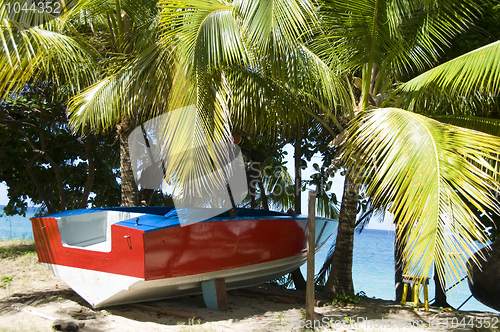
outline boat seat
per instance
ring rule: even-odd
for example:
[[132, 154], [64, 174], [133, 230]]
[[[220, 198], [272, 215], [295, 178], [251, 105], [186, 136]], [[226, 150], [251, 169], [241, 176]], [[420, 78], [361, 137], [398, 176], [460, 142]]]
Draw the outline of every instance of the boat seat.
[[84, 249], [94, 251], [106, 252], [110, 252], [111, 250], [111, 239], [108, 240], [84, 247], [82, 248]]

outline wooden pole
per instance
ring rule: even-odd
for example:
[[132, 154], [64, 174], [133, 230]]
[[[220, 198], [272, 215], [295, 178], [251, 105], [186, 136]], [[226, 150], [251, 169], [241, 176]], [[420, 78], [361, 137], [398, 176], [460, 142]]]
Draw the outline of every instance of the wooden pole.
[[316, 193], [312, 191], [309, 191], [308, 214], [308, 235], [307, 242], [308, 240], [307, 251], [307, 270], [306, 293], [306, 321], [314, 322], [314, 305], [315, 299], [314, 278], [315, 250], [315, 203]]

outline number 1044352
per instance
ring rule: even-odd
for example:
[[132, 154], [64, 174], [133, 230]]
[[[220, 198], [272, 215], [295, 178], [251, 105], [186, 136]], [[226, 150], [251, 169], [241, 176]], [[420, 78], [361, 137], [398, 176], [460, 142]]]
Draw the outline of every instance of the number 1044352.
[[14, 14], [21, 14], [36, 13], [40, 14], [44, 13], [51, 14], [56, 16], [60, 15], [62, 11], [62, 7], [60, 2], [56, 1], [38, 1], [19, 0], [15, 1], [5, 1], [3, 5], [7, 14], [10, 16]]

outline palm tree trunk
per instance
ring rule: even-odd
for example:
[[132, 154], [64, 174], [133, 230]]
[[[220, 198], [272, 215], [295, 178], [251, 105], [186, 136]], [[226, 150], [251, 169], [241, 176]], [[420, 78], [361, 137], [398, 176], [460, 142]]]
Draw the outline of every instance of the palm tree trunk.
[[92, 151], [91, 135], [85, 139], [84, 146], [85, 154], [87, 158], [88, 162], [88, 172], [83, 194], [82, 193], [82, 198], [79, 207], [82, 209], [87, 207], [88, 197], [91, 191], [93, 183], [95, 176], [95, 168], [94, 157]]
[[325, 286], [324, 295], [325, 299], [331, 299], [336, 295], [354, 295], [354, 290], [352, 277], [353, 242], [356, 219], [359, 188], [352, 180], [351, 176], [348, 171], [345, 177], [344, 190], [339, 218], [338, 230], [334, 253], [331, 260], [331, 271]]
[[260, 175], [259, 169], [260, 169], [259, 163], [256, 162], [252, 160], [249, 163], [249, 167], [247, 170], [247, 177], [248, 189], [249, 187], [251, 201], [250, 206], [251, 209], [255, 209], [257, 207], [256, 194], [257, 184], [257, 180]]
[[121, 178], [121, 206], [125, 206], [127, 207], [139, 205], [138, 198], [138, 189], [135, 181], [131, 164], [130, 153], [129, 149], [128, 138], [134, 127], [130, 120], [123, 120], [118, 126], [118, 133], [120, 140], [120, 156]]
[[435, 301], [431, 304], [434, 306], [446, 308], [451, 306], [447, 303], [447, 297], [445, 289], [445, 281], [441, 282], [441, 279], [440, 279], [438, 274], [436, 268], [434, 268], [434, 272], [435, 292]]
[[[296, 214], [301, 214], [301, 194], [302, 190], [301, 185], [301, 164], [302, 150], [301, 146], [302, 140], [302, 136], [299, 128], [299, 133], [296, 139], [294, 147], [295, 151], [294, 157], [295, 173], [295, 203], [294, 205]], [[290, 273], [295, 286], [297, 290], [306, 290], [306, 282], [301, 272], [300, 268], [298, 268]]]
[[301, 185], [301, 164], [302, 150], [301, 146], [302, 140], [302, 136], [299, 128], [299, 132], [294, 146], [295, 150], [294, 158], [295, 174], [295, 213], [301, 214], [301, 194], [302, 190]]
[[291, 272], [291, 276], [295, 286], [296, 291], [297, 290], [305, 290], [306, 288], [306, 282], [304, 278], [300, 269], [301, 268], [298, 268]]
[[261, 175], [259, 175], [258, 183], [259, 189], [261, 194], [262, 206], [264, 210], [269, 211], [269, 207], [267, 195], [263, 184]]
[[395, 221], [396, 228], [395, 233], [394, 253], [395, 273], [395, 289], [396, 301], [399, 302], [402, 300], [403, 291], [404, 287], [403, 280], [403, 271], [404, 267], [403, 256], [403, 249], [401, 243], [400, 237], [398, 237], [398, 229], [400, 226], [397, 219]]

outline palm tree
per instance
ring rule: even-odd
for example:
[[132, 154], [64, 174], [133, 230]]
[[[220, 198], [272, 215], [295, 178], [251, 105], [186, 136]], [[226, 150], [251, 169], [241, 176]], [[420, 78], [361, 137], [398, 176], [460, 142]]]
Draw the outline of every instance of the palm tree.
[[[465, 260], [450, 256], [460, 254], [471, 255], [476, 248], [474, 239], [486, 245], [487, 238], [482, 231], [482, 225], [469, 209], [463, 197], [484, 209], [497, 208], [492, 191], [497, 185], [496, 152], [499, 140], [479, 133], [443, 124], [401, 109], [375, 107], [389, 104], [400, 105], [409, 100], [413, 112], [430, 113], [434, 111], [429, 106], [429, 93], [425, 97], [423, 90], [413, 91], [413, 95], [401, 94], [396, 96], [385, 93], [388, 98], [384, 98], [384, 86], [389, 78], [400, 80], [409, 75], [401, 70], [413, 66], [421, 71], [428, 64], [433, 62], [438, 54], [439, 42], [444, 45], [457, 31], [454, 27], [465, 27], [479, 8], [472, 2], [463, 5], [469, 10], [454, 16], [455, 23], [428, 30], [430, 17], [436, 22], [442, 17], [450, 18], [446, 10], [453, 10], [453, 5], [447, 9], [444, 1], [439, 10], [422, 2], [414, 8], [398, 8], [393, 1], [368, 1], [361, 7], [361, 1], [354, 1], [344, 4], [333, 1], [335, 8], [341, 8], [342, 13], [352, 13], [332, 30], [346, 31], [342, 26], [354, 27], [365, 24], [368, 17], [373, 18], [365, 27], [371, 37], [364, 53], [347, 52], [347, 60], [352, 54], [361, 55], [363, 61], [351, 60], [362, 72], [360, 87], [362, 92], [359, 105], [362, 114], [350, 124], [346, 153], [343, 159], [348, 167], [364, 170], [360, 181], [366, 184], [366, 192], [373, 200], [374, 207], [385, 208], [397, 215], [399, 225], [397, 235], [404, 245], [403, 252], [406, 273], [427, 276], [433, 263], [441, 280], [448, 278], [460, 279], [459, 273], [465, 269]], [[478, 82], [492, 86], [498, 85], [490, 73], [474, 75], [461, 69], [466, 59], [457, 59], [455, 63], [440, 66], [452, 70], [445, 75], [443, 69], [432, 69], [404, 85], [403, 91], [413, 90], [419, 84], [433, 87], [433, 95], [437, 86], [449, 91], [446, 86], [452, 84], [455, 88], [462, 83], [455, 82], [460, 78], [471, 79], [465, 86], [467, 91]], [[339, 49], [344, 51], [352, 39], [355, 46], [360, 41], [357, 34], [360, 30], [353, 28], [352, 34], [344, 33]], [[418, 107], [417, 96], [426, 101], [426, 108]], [[426, 40], [417, 32], [423, 32], [438, 41]], [[494, 56], [481, 60], [490, 66]], [[404, 31], [409, 28], [414, 31], [408, 36]], [[418, 8], [418, 16], [411, 12]], [[464, 194], [463, 188], [467, 188], [468, 194]], [[429, 10], [427, 17], [422, 14]], [[366, 10], [374, 15], [369, 16]]]
[[[234, 124], [240, 130], [273, 137], [279, 132], [282, 137], [296, 137], [306, 118], [311, 116], [324, 123], [325, 113], [320, 114], [313, 100], [319, 98], [334, 100], [332, 96], [342, 96], [342, 86], [346, 84], [343, 77], [336, 81], [325, 64], [305, 47], [302, 34], [311, 34], [310, 24], [317, 20], [310, 2], [282, 0], [269, 3], [254, 1], [215, 2], [209, 1], [161, 1], [162, 13], [162, 23], [165, 28], [164, 40], [172, 45], [178, 62], [177, 73], [171, 103], [182, 105], [192, 103], [194, 98], [207, 123], [212, 123], [222, 111], [212, 107], [221, 103], [213, 97], [224, 95], [230, 102], [227, 107]], [[316, 96], [309, 94], [319, 85], [325, 85]], [[298, 285], [302, 277], [298, 269], [294, 274], [294, 279]], [[193, 94], [181, 94], [177, 91], [193, 91]], [[296, 200], [300, 200], [297, 191], [301, 188], [296, 186]], [[219, 94], [212, 94], [216, 88]], [[340, 93], [335, 93], [338, 86]]]
[[161, 113], [167, 108], [167, 98], [171, 82], [170, 75], [168, 49], [161, 43], [158, 31], [158, 13], [155, 1], [129, 0], [110, 1], [88, 0], [81, 3], [80, 11], [86, 14], [87, 22], [93, 29], [93, 38], [98, 39], [102, 57], [99, 64], [103, 74], [90, 86], [71, 98], [69, 106], [70, 123], [75, 130], [83, 134], [87, 131], [104, 131], [115, 127], [120, 140], [121, 172], [121, 206], [139, 206], [138, 188], [135, 182], [130, 156], [128, 140], [130, 133], [145, 120]]
[[[354, 79], [353, 83], [359, 95], [354, 106], [354, 113], [364, 113], [367, 109], [389, 104], [398, 105], [402, 102], [391, 93], [392, 82], [405, 79], [413, 73], [424, 70], [436, 62], [440, 53], [440, 47], [449, 43], [452, 37], [471, 24], [475, 14], [479, 12], [479, 5], [472, 1], [465, 1], [461, 3], [444, 1], [429, 2], [425, 1], [415, 1], [410, 4], [394, 1], [366, 1], [323, 1], [321, 12], [327, 45], [319, 43], [318, 51], [322, 54], [332, 54], [340, 60], [340, 68], [347, 68], [351, 74], [361, 77]], [[361, 155], [357, 161], [349, 159], [358, 155], [344, 155], [345, 166], [349, 166], [344, 195], [345, 207], [350, 206], [350, 213], [342, 206], [339, 221], [339, 233], [336, 243], [336, 251], [332, 258], [332, 271], [325, 288], [328, 297], [336, 293], [353, 294], [351, 274], [352, 258], [352, 236], [355, 224], [357, 194], [358, 186], [350, 180], [367, 181], [369, 173], [359, 173], [365, 166], [366, 160]], [[350, 139], [346, 147], [349, 152], [353, 147], [352, 143], [357, 133], [351, 125], [348, 132]], [[348, 218], [343, 218], [344, 213], [348, 214]], [[414, 109], [421, 113], [424, 109]], [[350, 114], [351, 121], [355, 118]], [[386, 124], [376, 123], [380, 126]]]

